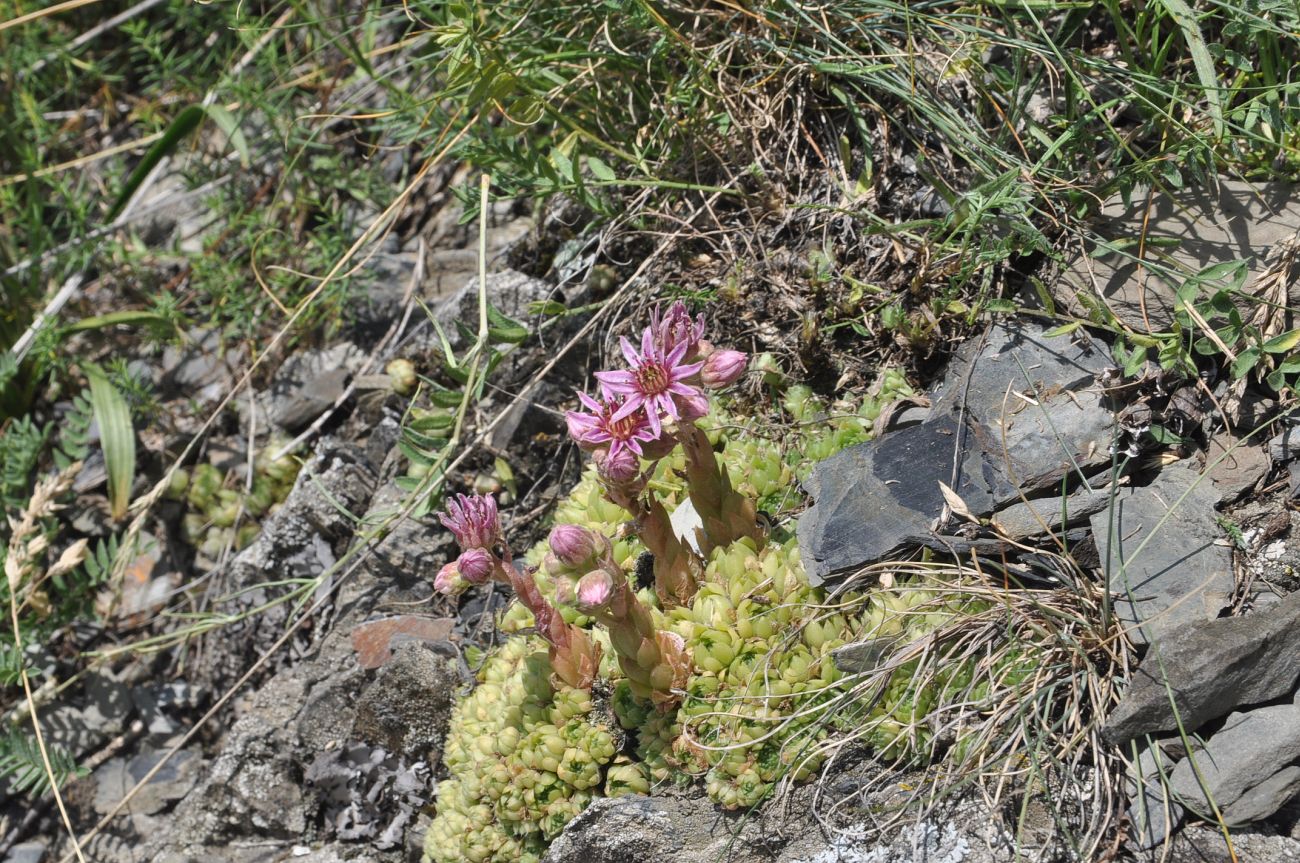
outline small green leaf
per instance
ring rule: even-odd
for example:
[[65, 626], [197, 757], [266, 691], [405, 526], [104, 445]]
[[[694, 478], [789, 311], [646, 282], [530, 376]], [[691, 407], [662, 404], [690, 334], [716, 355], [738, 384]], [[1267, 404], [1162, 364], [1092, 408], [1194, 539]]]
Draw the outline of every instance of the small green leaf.
[[533, 316], [539, 316], [552, 317], [565, 314], [568, 310], [564, 304], [554, 300], [543, 300], [530, 303], [529, 308], [529, 314]]
[[111, 514], [114, 519], [121, 519], [126, 515], [130, 500], [130, 492], [134, 477], [136, 457], [136, 443], [128, 405], [122, 395], [97, 365], [87, 364], [86, 371], [95, 418], [99, 426], [102, 450], [105, 458]]
[[1260, 348], [1265, 352], [1271, 354], [1277, 354], [1291, 352], [1300, 342], [1300, 328], [1276, 336], [1265, 342]]
[[453, 409], [459, 408], [463, 400], [463, 395], [462, 391], [449, 389], [442, 387], [437, 387], [429, 391], [430, 401], [437, 407]]
[[1234, 380], [1239, 380], [1245, 377], [1256, 365], [1260, 358], [1260, 351], [1255, 348], [1251, 348], [1242, 352], [1233, 363], [1231, 371]]
[[551, 149], [550, 160], [560, 178], [570, 183], [575, 182], [575, 178], [573, 162], [567, 154], [559, 147]]
[[586, 160], [589, 169], [594, 177], [598, 180], [605, 182], [616, 182], [617, 176], [610, 166], [600, 159], [593, 156], [588, 156]]
[[1162, 425], [1156, 424], [1152, 424], [1148, 430], [1151, 437], [1158, 443], [1168, 445], [1179, 444], [1183, 442], [1183, 438], [1175, 434]]
[[996, 313], [1014, 313], [1018, 310], [1015, 302], [1011, 300], [998, 298], [992, 298], [985, 301], [984, 306], [985, 311]]
[[487, 313], [489, 324], [489, 336], [493, 341], [514, 344], [521, 342], [528, 337], [528, 329], [522, 324], [508, 317], [492, 306], [488, 304]]
[[1056, 327], [1042, 334], [1046, 338], [1053, 338], [1066, 335], [1072, 333], [1081, 327], [1081, 322], [1076, 321]]
[[236, 152], [240, 158], [241, 165], [246, 168], [251, 164], [251, 153], [246, 139], [235, 116], [222, 106], [212, 104], [204, 106], [206, 113], [225, 135], [229, 144]]
[[98, 329], [119, 325], [144, 324], [168, 324], [167, 318], [155, 312], [144, 310], [124, 310], [81, 319], [64, 327], [65, 332], [75, 332]]

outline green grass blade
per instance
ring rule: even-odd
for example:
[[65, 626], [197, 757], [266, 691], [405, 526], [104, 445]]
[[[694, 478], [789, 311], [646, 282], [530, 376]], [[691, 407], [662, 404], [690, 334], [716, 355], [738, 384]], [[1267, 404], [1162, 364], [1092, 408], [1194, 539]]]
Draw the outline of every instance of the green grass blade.
[[106, 216], [106, 221], [111, 223], [121, 212], [155, 166], [167, 155], [174, 150], [179, 143], [199, 126], [205, 115], [204, 109], [196, 105], [191, 105], [180, 112], [172, 122], [162, 137], [151, 146], [141, 161], [128, 177], [119, 194]]
[[1184, 34], [1198, 78], [1205, 91], [1210, 116], [1213, 122], [1216, 136], [1223, 136], [1223, 119], [1221, 95], [1219, 81], [1214, 68], [1214, 62], [1193, 11], [1184, 0], [1161, 0], [1161, 3], [1169, 13]]
[[122, 395], [98, 366], [88, 364], [86, 368], [94, 414], [100, 429], [101, 447], [105, 457], [111, 513], [114, 519], [120, 519], [126, 515], [130, 499], [130, 491], [134, 476], [136, 456], [135, 439], [128, 405]]

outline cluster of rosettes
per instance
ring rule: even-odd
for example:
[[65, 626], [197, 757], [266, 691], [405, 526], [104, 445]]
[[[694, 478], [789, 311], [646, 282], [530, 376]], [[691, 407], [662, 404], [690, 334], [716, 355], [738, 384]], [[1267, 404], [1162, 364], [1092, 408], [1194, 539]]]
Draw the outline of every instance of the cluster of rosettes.
[[622, 733], [601, 723], [588, 690], [552, 686], [548, 658], [535, 638], [510, 638], [484, 661], [477, 688], [456, 706], [442, 758], [452, 777], [438, 785], [437, 815], [426, 836], [425, 857], [437, 863], [516, 861], [536, 863], [550, 840], [596, 796], [649, 791], [642, 770], [616, 757]]
[[853, 620], [824, 606], [822, 592], [809, 586], [800, 563], [797, 542], [791, 538], [782, 543], [769, 543], [760, 550], [744, 539], [714, 553], [709, 562], [704, 583], [691, 606], [671, 611], [674, 627], [692, 646], [695, 670], [678, 717], [684, 732], [675, 745], [675, 754], [686, 770], [705, 773], [708, 796], [727, 808], [746, 807], [760, 802], [782, 776], [802, 780], [821, 763], [812, 746], [825, 731], [817, 707], [835, 696], [840, 675], [832, 661], [830, 652], [851, 637]]
[[[705, 410], [668, 385], [671, 404], [624, 390], [643, 384], [637, 373], [659, 362], [671, 383], [695, 387], [689, 367], [705, 360], [655, 339], [699, 339], [700, 325], [678, 309], [652, 325], [638, 352], [625, 343], [630, 376], [602, 376], [604, 424], [570, 416], [570, 430], [587, 434], [596, 462], [556, 512], [557, 524], [584, 527], [596, 536], [560, 529], [559, 552], [553, 537], [526, 554], [528, 583], [541, 596], [510, 607], [501, 623], [502, 632], [554, 631], [559, 620], [591, 641], [602, 700], [551, 675], [536, 637], [511, 636], [485, 660], [478, 689], [454, 713], [445, 759], [453, 777], [440, 785], [437, 816], [427, 836], [426, 855], [434, 862], [536, 860], [554, 835], [594, 797], [649, 792], [657, 785], [701, 775], [711, 798], [729, 808], [755, 805], [784, 777], [804, 779], [822, 763], [817, 745], [835, 726], [824, 707], [840, 709], [848, 685], [831, 660], [831, 651], [851, 639], [894, 636], [914, 638], [947, 620], [959, 603], [945, 599], [942, 586], [899, 585], [827, 606], [825, 593], [808, 585], [793, 536], [768, 540], [745, 537], [708, 549], [689, 600], [664, 606], [655, 591], [629, 584], [625, 596], [617, 588], [636, 568], [647, 543], [624, 529], [630, 519], [658, 517], [610, 498], [609, 458], [619, 433], [650, 424], [646, 409], [659, 412], [659, 432], [691, 422], [692, 412]], [[901, 376], [889, 373], [864, 405], [827, 404], [801, 387], [787, 388], [782, 405], [793, 422], [786, 432], [759, 436], [757, 424], [727, 415], [714, 405], [705, 434], [726, 485], [775, 512], [786, 507], [809, 463], [868, 437], [884, 403], [911, 394]], [[905, 667], [892, 676], [881, 700], [857, 712], [854, 722], [872, 722], [869, 741], [892, 754], [909, 755], [925, 743], [914, 732], [937, 695], [910, 681]], [[655, 451], [648, 435], [632, 431], [619, 447], [637, 467], [637, 499], [671, 509], [696, 496], [689, 474], [701, 464], [679, 449]], [[610, 638], [621, 630], [624, 654], [650, 642], [650, 631], [677, 637], [690, 666], [688, 676], [672, 685], [682, 701], [646, 698], [657, 661], [629, 666]], [[970, 680], [973, 668], [958, 667], [943, 687]], [[448, 513], [453, 532], [463, 527], [455, 513]]]
[[286, 498], [297, 476], [299, 463], [287, 455], [273, 461], [267, 454], [280, 447], [280, 443], [272, 442], [255, 457], [251, 490], [246, 487], [247, 473], [244, 467], [226, 472], [212, 463], [200, 463], [191, 470], [178, 469], [174, 474], [167, 494], [172, 499], [186, 502], [188, 509], [182, 520], [182, 537], [209, 561], [217, 561], [227, 549], [239, 550], [250, 544], [260, 531], [260, 520]]

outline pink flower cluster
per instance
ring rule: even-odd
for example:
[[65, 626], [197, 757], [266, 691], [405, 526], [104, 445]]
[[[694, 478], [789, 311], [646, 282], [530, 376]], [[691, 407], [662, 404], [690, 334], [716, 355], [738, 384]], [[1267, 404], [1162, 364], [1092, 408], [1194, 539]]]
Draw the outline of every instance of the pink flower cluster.
[[578, 397], [586, 411], [572, 411], [565, 413], [569, 434], [583, 449], [596, 452], [602, 472], [614, 479], [626, 479], [640, 468], [635, 457], [654, 458], [665, 456], [677, 442], [672, 435], [664, 433], [667, 422], [690, 422], [707, 414], [709, 402], [703, 390], [725, 387], [738, 379], [746, 370], [747, 356], [741, 351], [716, 349], [703, 339], [704, 327], [703, 315], [693, 319], [679, 300], [662, 317], [656, 309], [641, 337], [640, 351], [625, 336], [619, 341], [629, 368], [596, 372], [602, 396], [599, 400], [581, 392]]
[[[483, 584], [492, 578], [509, 584], [509, 551], [502, 543], [502, 533], [496, 500], [488, 495], [458, 495], [447, 502], [447, 512], [438, 514], [440, 522], [452, 532], [462, 552], [456, 560], [443, 566], [435, 578], [435, 590], [448, 595], [457, 595], [471, 585]], [[499, 547], [504, 557], [498, 554]]]

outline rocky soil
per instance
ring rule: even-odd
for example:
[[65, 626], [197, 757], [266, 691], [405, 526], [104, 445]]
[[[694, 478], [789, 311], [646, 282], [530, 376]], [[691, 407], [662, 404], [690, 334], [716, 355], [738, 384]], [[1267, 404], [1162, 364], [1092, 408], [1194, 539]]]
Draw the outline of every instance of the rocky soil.
[[[307, 458], [286, 496], [246, 548], [197, 549], [178, 540], [178, 505], [161, 506], [119, 622], [145, 618], [205, 582], [204, 609], [230, 619], [179, 649], [103, 662], [44, 707], [50, 735], [89, 768], [66, 792], [82, 833], [105, 817], [85, 851], [96, 862], [417, 860], [437, 791], [440, 749], [452, 703], [473, 682], [462, 648], [487, 637], [503, 597], [482, 593], [457, 609], [431, 594], [433, 575], [455, 553], [447, 533], [430, 517], [389, 518], [403, 508], [400, 399], [369, 389], [388, 358], [428, 359], [441, 350], [436, 330], [412, 304], [421, 298], [449, 334], [476, 304], [472, 239], [452, 205], [425, 224], [426, 255], [417, 257], [418, 236], [393, 244], [363, 272], [370, 300], [353, 326], [328, 344], [301, 347], [234, 401], [203, 454], [223, 471], [245, 470], [255, 449], [302, 435]], [[1178, 378], [1150, 365], [1124, 376], [1106, 339], [1028, 316], [992, 322], [961, 346], [921, 399], [897, 407], [874, 440], [843, 451], [814, 470], [798, 532], [810, 576], [828, 585], [871, 564], [921, 552], [1000, 562], [1017, 589], [1048, 589], [1065, 577], [1044, 567], [1036, 551], [1067, 549], [1083, 570], [1108, 583], [1131, 670], [1121, 701], [1105, 708], [1104, 737], [1131, 766], [1109, 859], [1229, 860], [1224, 823], [1239, 861], [1300, 858], [1300, 607], [1295, 497], [1300, 488], [1300, 428], [1263, 389], [1240, 392], [1227, 380]], [[1071, 857], [1051, 840], [1031, 849], [1010, 839], [1004, 804], [974, 791], [888, 826], [881, 822], [910, 777], [859, 776], [850, 758], [822, 780], [750, 813], [724, 813], [692, 790], [596, 801], [552, 845], [547, 861], [778, 861], [782, 863], [955, 863]], [[510, 491], [515, 530], [539, 532], [547, 509], [577, 477], [558, 414], [570, 386], [585, 379], [586, 356], [574, 351], [554, 373], [535, 376], [586, 319], [576, 315], [504, 362], [478, 418], [504, 416], [456, 479]], [[536, 217], [504, 204], [494, 214], [488, 296], [506, 314], [528, 320], [530, 303], [560, 297], [576, 308], [602, 286], [525, 274], [531, 250], [573, 233], [561, 210]], [[197, 429], [196, 418], [230, 391], [248, 358], [212, 353], [209, 333], [194, 331], [188, 348], [135, 360], [172, 399], [171, 422], [148, 446], [159, 461], [175, 454]], [[48, 807], [10, 797], [0, 818], [0, 854], [13, 863], [65, 860], [70, 849]], [[1295, 210], [1262, 219], [1220, 206], [1237, 239], [1262, 260], [1284, 227], [1296, 230]], [[1150, 315], [1160, 304], [1133, 301], [1130, 274], [1092, 273], [1124, 315]], [[312, 578], [321, 580], [302, 609], [276, 600]], [[880, 653], [867, 644], [840, 657], [845, 667], [868, 667]], [[79, 505], [91, 523], [101, 492], [89, 484]], [[1023, 810], [1049, 828], [1060, 802]], [[511, 463], [509, 484], [493, 471], [494, 457]], [[1170, 431], [1178, 443], [1156, 443], [1151, 428]], [[1177, 234], [1191, 229], [1171, 221], [1150, 226]], [[392, 523], [370, 540], [362, 527]]]

